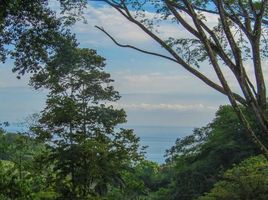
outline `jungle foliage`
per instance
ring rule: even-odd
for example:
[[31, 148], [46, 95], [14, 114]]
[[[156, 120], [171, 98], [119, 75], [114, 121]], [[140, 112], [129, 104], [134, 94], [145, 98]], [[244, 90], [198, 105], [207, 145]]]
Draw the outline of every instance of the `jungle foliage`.
[[[97, 132], [89, 137], [78, 128], [73, 130], [74, 140], [70, 142], [69, 128], [62, 132], [64, 139], [51, 140], [49, 128], [42, 132], [39, 126], [36, 137], [30, 137], [24, 134], [17, 134], [1, 133], [1, 183], [2, 199], [60, 199], [64, 198], [81, 199], [93, 199], [122, 200], [129, 199], [133, 200], [140, 199], [149, 200], [202, 199], [254, 199], [259, 200], [266, 199], [267, 189], [267, 160], [261, 156], [256, 156], [260, 153], [243, 133], [243, 128], [233, 110], [231, 106], [221, 106], [217, 112], [214, 120], [205, 127], [195, 129], [191, 135], [178, 139], [173, 147], [167, 150], [165, 163], [161, 165], [153, 162], [142, 159], [136, 148], [136, 141], [130, 130], [122, 130], [116, 133], [109, 132], [108, 134], [118, 134], [118, 140], [107, 138], [105, 132]], [[132, 153], [125, 145], [128, 140], [130, 145], [134, 145]], [[87, 139], [79, 142], [80, 136]], [[129, 134], [121, 135], [122, 131]], [[45, 127], [49, 126], [44, 122]]]
[[[263, 73], [263, 59], [267, 57], [267, 0], [259, 1], [210, 1], [168, 0], [162, 1], [148, 0], [144, 1], [134, 0], [100, 0], [112, 6], [127, 19], [139, 27], [167, 51], [165, 55], [118, 43], [104, 28], [98, 27], [119, 46], [133, 48], [144, 53], [157, 56], [174, 62], [211, 87], [229, 98], [231, 106], [223, 106], [219, 108], [213, 121], [205, 127], [195, 129], [191, 135], [178, 139], [173, 147], [167, 150], [166, 163], [161, 165], [144, 159], [139, 144], [139, 139], [132, 130], [116, 128], [122, 123], [126, 122], [126, 113], [121, 109], [117, 109], [113, 105], [121, 96], [113, 89], [111, 76], [104, 71], [105, 59], [98, 55], [95, 50], [79, 48], [74, 35], [68, 30], [68, 26], [81, 19], [83, 9], [88, 2], [83, 0], [59, 0], [59, 10], [62, 14], [60, 18], [50, 9], [48, 0], [0, 0], [0, 60], [3, 64], [9, 57], [15, 60], [15, 66], [13, 71], [18, 73], [18, 77], [26, 73], [33, 73], [30, 83], [35, 90], [46, 89], [48, 93], [46, 106], [27, 133], [8, 133], [0, 128], [0, 200], [56, 200], [62, 199], [83, 200], [146, 199], [150, 200], [233, 199], [251, 199], [258, 200], [267, 199], [268, 185], [267, 169], [268, 145], [267, 135], [268, 131], [266, 89]], [[162, 20], [184, 28], [191, 36], [187, 38], [162, 38], [157, 30]], [[241, 95], [235, 92], [227, 82], [222, 66], [228, 67], [241, 90]], [[215, 82], [198, 70], [206, 63], [216, 72], [220, 82]], [[212, 28], [206, 24], [206, 17], [210, 14], [217, 15], [219, 20]], [[255, 80], [250, 79], [245, 68], [247, 62], [251, 62]], [[145, 14], [148, 8], [156, 12], [155, 17], [149, 20]], [[193, 23], [188, 23], [181, 15], [189, 16]], [[238, 37], [233, 34], [232, 30], [236, 30]], [[266, 158], [258, 155], [264, 153]]]

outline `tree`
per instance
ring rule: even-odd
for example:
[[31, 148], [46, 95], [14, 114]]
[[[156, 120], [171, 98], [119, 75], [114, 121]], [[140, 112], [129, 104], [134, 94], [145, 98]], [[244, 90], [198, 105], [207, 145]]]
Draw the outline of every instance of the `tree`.
[[61, 11], [73, 15], [66, 15], [63, 17], [57, 17], [55, 11], [52, 10], [48, 0], [0, 0], [0, 62], [4, 63], [8, 57], [15, 60], [15, 65], [13, 69], [14, 72], [18, 72], [19, 75], [23, 75], [26, 72], [36, 72], [41, 68], [43, 63], [46, 63], [55, 52], [55, 48], [58, 44], [58, 42], [71, 35], [66, 27], [78, 19], [77, 15], [83, 6], [82, 0], [78, 3], [70, 1], [59, 1], [61, 6]]
[[228, 170], [224, 173], [223, 180], [216, 183], [211, 191], [198, 199], [199, 200], [214, 200], [218, 199], [223, 200], [234, 199], [232, 200], [249, 199], [264, 200], [268, 198], [268, 178], [267, 174], [268, 165], [267, 160], [262, 156], [255, 156], [257, 157], [252, 157], [233, 167], [232, 169]]
[[[174, 183], [172, 187], [168, 187], [170, 199], [180, 199], [182, 200], [195, 199], [212, 189], [213, 185], [220, 180], [222, 173], [233, 166], [235, 164], [237, 164], [251, 156], [258, 154], [258, 151], [246, 136], [237, 116], [236, 115], [231, 106], [221, 106], [216, 113], [216, 116], [213, 121], [204, 127], [194, 130], [192, 135], [187, 136], [183, 138], [178, 138], [175, 145], [171, 149], [167, 151], [167, 166], [173, 166], [175, 176], [171, 177]], [[252, 126], [254, 126], [253, 121], [251, 121]]]
[[108, 199], [111, 200], [118, 199], [116, 200], [134, 199], [132, 200], [144, 199], [148, 199], [152, 200], [159, 199], [171, 199], [169, 195], [163, 187], [167, 185], [171, 176], [174, 176], [174, 171], [167, 171], [166, 167], [153, 162], [152, 161], [144, 160], [139, 163], [135, 166], [133, 170], [124, 173], [125, 180], [125, 185], [124, 190], [120, 190], [116, 188], [112, 189], [108, 194]]
[[[122, 0], [118, 1], [110, 0], [99, 0], [110, 5], [124, 17], [132, 23], [136, 25], [161, 46], [167, 52], [164, 54], [149, 51], [130, 45], [125, 45], [120, 43], [102, 27], [95, 26], [113, 40], [119, 46], [134, 49], [143, 53], [160, 57], [176, 63], [188, 71], [195, 77], [199, 79], [212, 88], [227, 96], [241, 123], [244, 126], [245, 132], [252, 141], [268, 159], [268, 146], [263, 143], [261, 138], [257, 136], [255, 130], [252, 128], [243, 112], [239, 106], [241, 104], [248, 108], [252, 113], [262, 130], [263, 136], [267, 138], [268, 130], [268, 123], [266, 113], [266, 89], [263, 71], [264, 59], [267, 58], [267, 42], [266, 38], [267, 34], [268, 17], [267, 12], [267, 0], [254, 1], [236, 0], [231, 1], [227, 0], [204, 1], [188, 0], [165, 0], [161, 1], [149, 0], [144, 1], [138, 0]], [[173, 37], [165, 38], [157, 31], [158, 27], [162, 22], [172, 23], [179, 28], [182, 28], [188, 32], [189, 37], [183, 38], [175, 38]], [[227, 74], [222, 69], [226, 67], [229, 69], [241, 90], [240, 94], [235, 92], [226, 79]], [[202, 73], [199, 69], [202, 65], [208, 65], [214, 71], [219, 81], [214, 81], [207, 75]], [[207, 23], [207, 18], [208, 14], [212, 14], [218, 18], [218, 24], [212, 26]], [[246, 70], [246, 62], [249, 62], [251, 68], [254, 72], [254, 80], [250, 78]], [[155, 13], [153, 19], [146, 14], [151, 12]]]
[[49, 145], [50, 151], [49, 155], [44, 155], [41, 161], [53, 167], [55, 174], [53, 181], [60, 198], [77, 199], [88, 199], [92, 197], [105, 195], [109, 189], [110, 185], [117, 187], [124, 187], [124, 181], [122, 177], [122, 173], [133, 165], [133, 163], [141, 157], [138, 151], [138, 146], [139, 139], [133, 134], [132, 130], [124, 129], [118, 130], [117, 125], [126, 121], [126, 115], [123, 109], [116, 109], [108, 103], [119, 99], [119, 95], [110, 84], [113, 80], [111, 79], [109, 74], [103, 71], [105, 64], [104, 59], [93, 50], [77, 48], [77, 44], [72, 40], [63, 42], [54, 57], [41, 71], [32, 77], [31, 83], [36, 89], [45, 88], [49, 90], [48, 98], [46, 102], [46, 106], [42, 113], [38, 124], [31, 129], [35, 132], [37, 138], [45, 142]]
[[18, 199], [22, 200], [27, 199], [42, 199], [42, 196], [46, 196], [46, 199], [52, 199], [51, 197], [55, 196], [55, 194], [50, 187], [46, 187], [45, 179], [45, 174], [39, 173], [39, 170], [35, 169], [34, 162], [35, 158], [45, 152], [45, 146], [39, 143], [33, 139], [24, 134], [10, 133], [0, 133], [0, 166], [1, 170], [0, 177], [1, 180], [0, 187], [1, 192], [0, 199]]

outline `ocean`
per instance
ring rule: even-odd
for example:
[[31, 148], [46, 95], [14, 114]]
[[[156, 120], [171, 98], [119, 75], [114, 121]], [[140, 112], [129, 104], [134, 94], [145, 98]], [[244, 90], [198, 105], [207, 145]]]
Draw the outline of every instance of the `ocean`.
[[[193, 127], [186, 127], [164, 126], [140, 126], [136, 125], [134, 126], [127, 125], [122, 127], [125, 128], [133, 129], [135, 134], [139, 137], [140, 137], [140, 145], [143, 146], [148, 146], [148, 148], [146, 148], [146, 153], [145, 155], [146, 159], [156, 162], [160, 164], [164, 163], [165, 161], [165, 157], [164, 157], [166, 150], [173, 146], [174, 145], [177, 138], [179, 138], [183, 137], [192, 133]], [[7, 131], [12, 132], [23, 132], [27, 130], [23, 124], [11, 124], [10, 126], [5, 128]]]
[[173, 146], [174, 145], [177, 138], [181, 138], [192, 133], [193, 127], [180, 127], [160, 126], [130, 126], [126, 127], [129, 128], [134, 129], [134, 133], [138, 136], [140, 137], [140, 142], [142, 146], [149, 146], [146, 150], [146, 159], [156, 162], [160, 164], [164, 163], [165, 161], [165, 157], [164, 157], [166, 150]]

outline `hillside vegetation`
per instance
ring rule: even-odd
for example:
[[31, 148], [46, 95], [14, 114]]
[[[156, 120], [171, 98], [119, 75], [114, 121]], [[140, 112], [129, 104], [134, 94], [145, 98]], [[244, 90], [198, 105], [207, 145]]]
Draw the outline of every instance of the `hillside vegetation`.
[[[125, 167], [119, 167], [124, 163], [112, 159], [124, 158], [123, 149], [119, 151], [116, 157], [112, 157], [112, 150], [102, 145], [95, 149], [89, 148], [89, 155], [80, 161], [88, 163], [88, 165], [79, 165], [80, 156], [86, 149], [82, 150], [76, 149], [74, 158], [78, 161], [72, 160], [74, 167], [74, 177], [71, 173], [69, 158], [65, 151], [54, 147], [53, 143], [42, 143], [38, 137], [31, 137], [26, 134], [8, 133], [1, 130], [0, 155], [1, 159], [0, 170], [1, 181], [0, 185], [1, 199], [26, 199], [62, 199], [62, 195], [71, 195], [66, 192], [72, 192], [72, 199], [104, 199], [109, 200], [142, 199], [147, 200], [186, 199], [210, 200], [227, 199], [267, 199], [268, 184], [268, 162], [263, 156], [258, 156], [258, 152], [243, 134], [243, 129], [232, 110], [231, 106], [221, 106], [217, 112], [214, 120], [205, 127], [195, 129], [191, 135], [178, 139], [173, 147], [166, 151], [166, 163], [162, 165], [143, 159], [141, 154], [134, 162], [128, 159]], [[72, 190], [72, 178], [77, 182], [76, 190]], [[82, 193], [85, 186], [91, 193]], [[89, 147], [97, 143], [92, 141]], [[115, 162], [115, 168], [111, 168]], [[109, 157], [101, 157], [105, 155]]]

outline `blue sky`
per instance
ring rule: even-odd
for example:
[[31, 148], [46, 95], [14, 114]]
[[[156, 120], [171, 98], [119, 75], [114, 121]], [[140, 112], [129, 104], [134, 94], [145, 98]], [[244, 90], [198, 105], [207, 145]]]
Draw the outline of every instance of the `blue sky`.
[[[110, 73], [115, 81], [114, 86], [120, 93], [123, 98], [115, 105], [123, 108], [127, 111], [128, 117], [128, 125], [186, 126], [197, 127], [204, 125], [212, 119], [218, 106], [227, 103], [227, 98], [213, 90], [187, 72], [178, 65], [168, 61], [156, 57], [145, 55], [130, 49], [124, 49], [117, 46], [101, 32], [94, 27], [94, 25], [102, 26], [119, 40], [123, 43], [127, 43], [134, 44], [141, 48], [163, 52], [159, 46], [137, 28], [125, 20], [111, 8], [106, 6], [89, 6], [85, 12], [85, 16], [87, 20], [87, 24], [79, 22], [71, 29], [76, 34], [81, 47], [96, 49], [99, 54], [106, 58], [106, 70]], [[44, 91], [35, 91], [27, 85], [28, 77], [27, 75], [20, 80], [16, 80], [16, 75], [11, 73], [12, 61], [0, 65], [0, 121], [20, 122], [29, 115], [41, 111], [45, 103], [45, 97], [46, 95]], [[181, 29], [178, 29], [169, 23], [161, 25], [163, 26], [160, 32], [163, 36], [176, 35], [184, 36], [188, 35]], [[206, 64], [201, 69], [215, 79], [216, 79]], [[207, 23], [214, 23], [217, 19], [212, 16]]]

